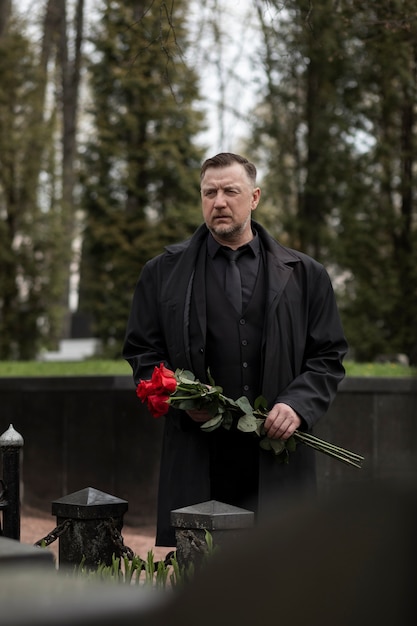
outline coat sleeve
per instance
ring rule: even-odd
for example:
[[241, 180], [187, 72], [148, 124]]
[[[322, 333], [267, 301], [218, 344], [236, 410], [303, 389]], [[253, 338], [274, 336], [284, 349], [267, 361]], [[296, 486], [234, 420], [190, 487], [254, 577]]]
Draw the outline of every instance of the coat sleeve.
[[167, 350], [161, 325], [160, 313], [158, 305], [158, 291], [156, 265], [155, 260], [146, 264], [143, 269], [135, 288], [130, 313], [128, 320], [122, 355], [132, 367], [135, 384], [141, 379], [147, 379], [151, 377], [155, 366], [159, 366], [161, 362], [167, 367], [171, 368], [167, 358]]
[[[166, 338], [167, 334], [173, 341], [179, 333], [174, 316], [166, 313], [166, 307], [161, 305], [161, 292], [160, 263], [158, 257], [145, 264], [135, 288], [125, 338], [122, 355], [132, 367], [134, 383], [137, 385], [141, 379], [145, 380], [151, 378], [154, 368], [162, 363], [168, 368], [175, 372], [176, 367], [171, 363]], [[197, 430], [200, 426], [191, 420], [185, 412], [171, 407], [169, 411], [169, 419], [176, 428], [184, 431]], [[167, 329], [168, 321], [173, 325]]]
[[306, 322], [306, 337], [304, 353], [300, 370], [294, 378], [279, 395], [276, 401], [285, 403], [292, 407], [303, 419], [309, 429], [326, 413], [336, 394], [338, 386], [345, 374], [343, 359], [347, 351], [347, 342], [345, 338], [332, 285], [326, 270], [322, 267], [315, 279], [310, 282]]

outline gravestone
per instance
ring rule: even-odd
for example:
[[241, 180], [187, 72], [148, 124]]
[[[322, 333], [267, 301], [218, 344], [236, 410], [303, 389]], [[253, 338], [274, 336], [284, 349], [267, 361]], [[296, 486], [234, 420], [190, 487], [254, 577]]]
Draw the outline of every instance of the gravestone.
[[215, 549], [229, 544], [236, 539], [241, 538], [243, 533], [254, 526], [254, 512], [214, 500], [204, 502], [171, 511], [171, 523], [175, 530], [177, 545], [177, 558], [180, 565], [186, 565], [190, 563], [199, 566], [208, 552], [208, 547], [206, 539], [206, 532], [210, 533]]
[[117, 547], [114, 542], [114, 531], [120, 534], [123, 526], [123, 516], [128, 508], [128, 502], [116, 497], [93, 488], [89, 487], [60, 498], [52, 503], [52, 514], [56, 515], [58, 527], [69, 521], [68, 529], [59, 536], [59, 565], [79, 565], [82, 561], [85, 567], [96, 568], [100, 563], [104, 565], [111, 565], [113, 553], [117, 555]]

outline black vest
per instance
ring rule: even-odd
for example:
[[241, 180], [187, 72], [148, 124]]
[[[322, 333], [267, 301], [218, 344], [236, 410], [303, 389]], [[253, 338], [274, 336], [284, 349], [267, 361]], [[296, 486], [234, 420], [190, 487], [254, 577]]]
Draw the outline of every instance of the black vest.
[[[225, 295], [218, 277], [204, 246], [200, 252], [196, 267], [190, 313], [189, 333], [191, 358], [193, 363], [201, 362], [201, 354], [205, 355], [204, 372], [193, 366], [194, 373], [201, 380], [207, 381], [207, 367], [216, 384], [222, 387], [225, 395], [235, 399], [245, 394], [252, 404], [260, 392], [262, 376], [262, 363], [261, 346], [262, 342], [266, 293], [266, 281], [265, 262], [262, 257], [253, 294], [242, 315], [236, 311]], [[259, 442], [258, 436], [241, 432], [235, 426], [228, 430], [221, 427], [210, 433], [206, 433], [210, 459], [210, 498], [238, 506], [256, 512], [258, 496]], [[201, 333], [197, 310], [203, 296], [204, 283], [206, 290], [206, 310], [207, 322], [205, 347], [200, 344]]]
[[[264, 263], [260, 263], [258, 275], [252, 296], [241, 316], [235, 309], [225, 295], [209, 257], [206, 264], [207, 335], [206, 348], [206, 363], [216, 384], [222, 386], [225, 395], [235, 399], [245, 394], [252, 404], [259, 394], [261, 378], [261, 347], [264, 317], [266, 286]], [[230, 430], [220, 428], [209, 434], [211, 498], [257, 512], [258, 501], [259, 441], [256, 435], [240, 432], [234, 424]]]
[[235, 399], [243, 395], [247, 396], [252, 404], [260, 392], [262, 363], [261, 354], [261, 347], [263, 331], [266, 287], [265, 273], [263, 263], [260, 263], [258, 275], [252, 296], [241, 316], [235, 309], [225, 295], [209, 257], [206, 264], [207, 337], [206, 346], [206, 363], [216, 384], [223, 386], [224, 394]]

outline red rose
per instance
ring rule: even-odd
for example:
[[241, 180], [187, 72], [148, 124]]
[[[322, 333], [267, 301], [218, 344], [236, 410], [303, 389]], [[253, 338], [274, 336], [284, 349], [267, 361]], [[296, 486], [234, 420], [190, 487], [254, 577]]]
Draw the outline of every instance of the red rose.
[[175, 392], [177, 385], [175, 374], [161, 363], [159, 367], [155, 367], [152, 376], [151, 380], [141, 380], [136, 388], [136, 394], [142, 402], [147, 402], [148, 409], [154, 417], [159, 417], [166, 414], [169, 408], [168, 401], [171, 393]]
[[148, 395], [147, 402], [148, 408], [153, 417], [157, 418], [162, 416], [166, 414], [169, 408], [168, 402], [169, 396], [165, 395], [155, 394], [157, 395]]
[[168, 395], [176, 391], [177, 383], [174, 372], [173, 372], [167, 368], [161, 363], [159, 367], [155, 367], [153, 372], [151, 381], [154, 385], [155, 390], [164, 390]]
[[154, 390], [154, 386], [151, 380], [141, 380], [137, 386], [136, 391], [136, 393], [139, 398], [142, 402], [145, 402], [148, 397], [153, 390]]

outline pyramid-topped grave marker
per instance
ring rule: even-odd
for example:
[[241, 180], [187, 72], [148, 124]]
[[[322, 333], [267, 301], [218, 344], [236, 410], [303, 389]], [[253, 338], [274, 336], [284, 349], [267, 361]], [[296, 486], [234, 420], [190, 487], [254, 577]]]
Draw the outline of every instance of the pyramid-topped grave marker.
[[214, 500], [208, 501], [182, 508], [177, 509], [171, 512], [171, 521], [173, 526], [177, 528], [203, 528], [206, 530], [239, 529], [252, 527], [254, 522], [254, 513], [250, 511], [221, 502]]
[[52, 514], [57, 516], [57, 528], [61, 529], [59, 536], [59, 560], [60, 566], [77, 566], [83, 561], [85, 566], [92, 569], [96, 568], [100, 564], [111, 565], [113, 555], [119, 556], [114, 540], [116, 533], [122, 546], [121, 532], [123, 527], [123, 516], [128, 508], [128, 502], [94, 488], [89, 487], [58, 499], [52, 503]]
[[52, 504], [52, 514], [60, 518], [83, 519], [91, 519], [117, 517], [123, 516], [128, 508], [128, 502], [112, 495], [103, 492], [91, 487], [83, 489], [56, 500]]
[[175, 530], [177, 549], [177, 558], [179, 563], [186, 566], [192, 563], [197, 567], [201, 565], [208, 550], [208, 545], [206, 539], [206, 532], [210, 533], [213, 544], [216, 548], [226, 546], [253, 527], [254, 521], [254, 512], [214, 500], [212, 500], [171, 511], [171, 523]]

